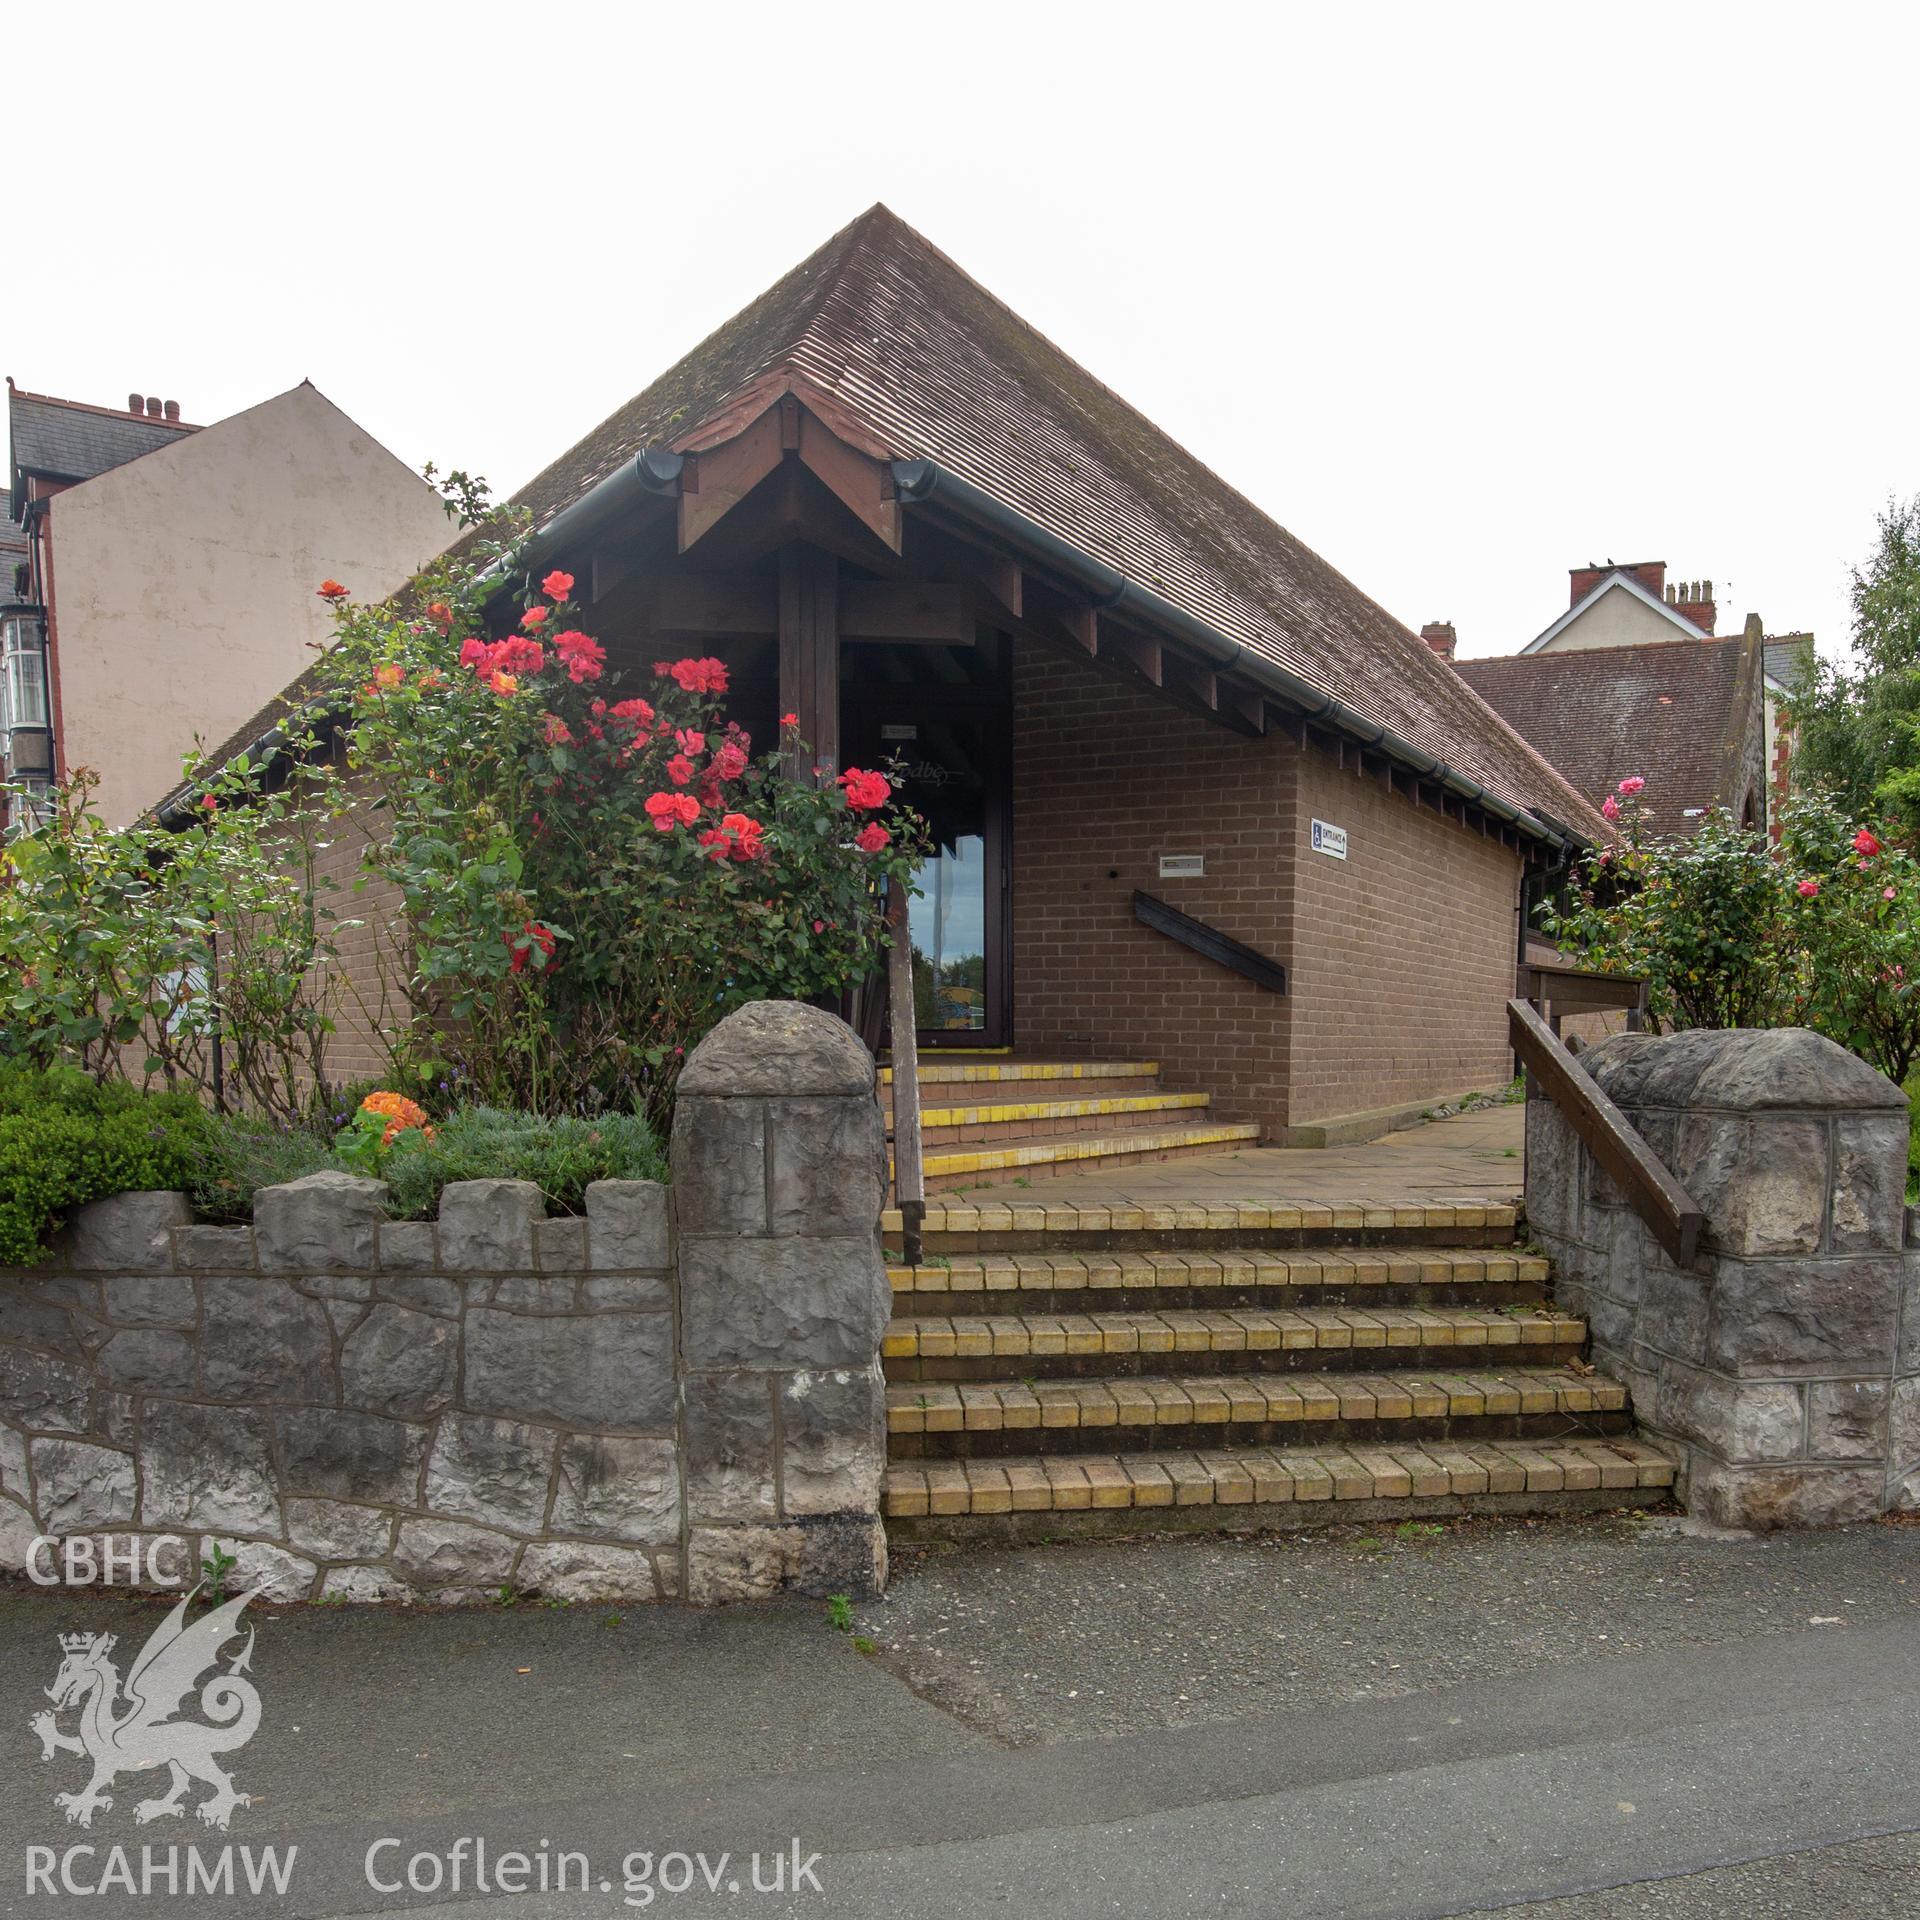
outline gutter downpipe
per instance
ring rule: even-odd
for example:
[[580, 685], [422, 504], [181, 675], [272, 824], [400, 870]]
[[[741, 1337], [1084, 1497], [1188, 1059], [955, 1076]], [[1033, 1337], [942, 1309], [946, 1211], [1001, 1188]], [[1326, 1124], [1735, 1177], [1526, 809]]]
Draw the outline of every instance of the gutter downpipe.
[[1224, 635], [1153, 592], [1135, 585], [1114, 569], [1080, 552], [1031, 520], [929, 459], [893, 462], [892, 471], [898, 498], [911, 504], [937, 502], [1040, 558], [1042, 563], [1088, 590], [1096, 609], [1130, 616], [1143, 625], [1172, 632], [1197, 648], [1219, 667], [1240, 671], [1270, 689], [1311, 718], [1324, 720], [1367, 747], [1372, 747], [1517, 828], [1527, 836], [1561, 848], [1577, 843], [1579, 837], [1559, 823], [1514, 807], [1471, 778], [1358, 713], [1350, 706]]
[[[643, 497], [677, 498], [684, 464], [684, 457], [660, 446], [644, 449], [531, 534], [515, 558], [529, 572], [541, 556], [551, 554]], [[250, 757], [271, 756], [285, 743], [289, 726], [297, 719], [323, 720], [326, 714], [317, 704], [272, 726], [239, 750]], [[182, 828], [196, 816], [195, 787], [156, 810], [155, 819], [164, 829]], [[504, 555], [480, 573], [479, 580], [504, 582], [512, 569]]]

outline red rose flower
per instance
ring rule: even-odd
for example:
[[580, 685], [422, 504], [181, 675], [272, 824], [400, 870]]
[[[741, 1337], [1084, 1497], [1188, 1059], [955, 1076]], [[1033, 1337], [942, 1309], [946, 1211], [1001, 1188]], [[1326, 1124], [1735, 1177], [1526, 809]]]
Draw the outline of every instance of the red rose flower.
[[684, 787], [690, 784], [695, 774], [693, 763], [683, 754], [676, 754], [667, 761], [665, 770], [670, 780], [678, 787]]
[[544, 713], [542, 717], [543, 738], [548, 746], [561, 746], [573, 744], [574, 737], [564, 719], [552, 713]]
[[552, 929], [538, 922], [530, 920], [524, 922], [519, 939], [510, 934], [504, 936], [511, 947], [510, 972], [517, 975], [525, 970], [536, 947], [541, 954], [543, 969], [551, 959], [556, 947], [556, 937]]
[[873, 811], [885, 805], [891, 793], [891, 786], [886, 777], [878, 772], [850, 768], [838, 776], [838, 782], [844, 790], [850, 807], [859, 811]]
[[349, 589], [335, 580], [330, 578], [323, 581], [317, 590], [318, 596], [328, 600], [339, 600], [347, 596]]
[[541, 583], [542, 589], [549, 597], [557, 601], [564, 600], [570, 593], [575, 583], [575, 577], [571, 574], [557, 569], [550, 572]]
[[729, 781], [737, 778], [745, 771], [748, 764], [748, 756], [745, 750], [734, 742], [730, 741], [721, 747], [715, 755], [711, 764], [711, 772], [719, 781]]
[[655, 717], [655, 709], [645, 699], [633, 698], [619, 702], [607, 710], [610, 717], [631, 723], [638, 729], [650, 728]]
[[760, 857], [766, 852], [763, 842], [763, 824], [751, 817], [737, 812], [724, 814], [721, 827], [734, 838], [734, 858], [744, 860]]
[[653, 663], [656, 674], [672, 677], [685, 692], [724, 695], [728, 687], [728, 674], [724, 663], [713, 657], [689, 658], [670, 662], [660, 661]]
[[792, 712], [781, 715], [780, 724], [786, 728], [794, 728], [798, 726], [798, 714]]
[[537, 630], [545, 625], [549, 617], [549, 609], [542, 606], [535, 606], [527, 609], [522, 614], [520, 623], [523, 628]]
[[605, 662], [605, 648], [590, 636], [577, 630], [568, 630], [554, 636], [552, 644], [555, 652], [574, 684], [578, 685], [600, 678]]
[[1882, 845], [1871, 831], [1863, 827], [1855, 835], [1852, 843], [1856, 852], [1861, 855], [1870, 858], [1879, 854], [1882, 850]]
[[218, 800], [216, 795], [209, 793], [203, 796], [199, 805], [206, 811], [210, 813], [218, 810]]
[[869, 822], [855, 837], [854, 843], [861, 851], [870, 855], [882, 851], [891, 844], [892, 837], [889, 831], [877, 822]]
[[699, 803], [689, 794], [660, 791], [650, 796], [645, 803], [645, 810], [657, 831], [664, 833], [671, 832], [677, 825], [691, 825], [699, 817]]

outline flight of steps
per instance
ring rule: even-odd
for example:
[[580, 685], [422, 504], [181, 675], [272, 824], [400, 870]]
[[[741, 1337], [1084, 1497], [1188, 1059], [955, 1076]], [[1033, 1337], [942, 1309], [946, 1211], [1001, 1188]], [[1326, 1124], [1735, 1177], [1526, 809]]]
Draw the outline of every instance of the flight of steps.
[[[1255, 1125], [1222, 1123], [1210, 1116], [1210, 1096], [1203, 1092], [1169, 1092], [1161, 1086], [1157, 1062], [1018, 1060], [1006, 1055], [927, 1052], [919, 1060], [924, 1182], [927, 1193], [1033, 1181], [1257, 1144]], [[892, 1068], [881, 1068], [881, 1091], [891, 1129]]]
[[[1014, 1196], [930, 1207], [920, 1267], [890, 1266], [895, 1312], [884, 1345], [890, 1447], [884, 1511], [895, 1539], [1017, 1539], [1134, 1528], [1295, 1526], [1317, 1520], [1393, 1521], [1469, 1510], [1528, 1511], [1654, 1504], [1669, 1492], [1672, 1462], [1633, 1436], [1625, 1389], [1585, 1366], [1586, 1324], [1551, 1308], [1546, 1261], [1517, 1247], [1512, 1207], [1411, 1205], [1082, 1207]], [[883, 1216], [890, 1247], [898, 1248], [899, 1216]]]

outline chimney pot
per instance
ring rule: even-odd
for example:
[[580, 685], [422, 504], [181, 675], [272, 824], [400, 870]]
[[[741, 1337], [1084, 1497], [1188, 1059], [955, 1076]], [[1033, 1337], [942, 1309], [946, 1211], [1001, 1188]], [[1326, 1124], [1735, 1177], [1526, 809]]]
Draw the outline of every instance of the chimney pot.
[[1422, 628], [1420, 637], [1431, 650], [1442, 658], [1451, 661], [1454, 657], [1457, 640], [1456, 630], [1451, 622], [1430, 622]]
[[158, 419], [162, 417], [162, 403], [159, 397], [148, 395], [145, 401], [145, 411], [149, 418]]
[[170, 399], [164, 402], [164, 417], [169, 422], [177, 423], [180, 418], [180, 405], [178, 401]]
[[127, 403], [129, 412], [138, 415], [144, 411], [144, 398], [138, 391], [129, 394]]

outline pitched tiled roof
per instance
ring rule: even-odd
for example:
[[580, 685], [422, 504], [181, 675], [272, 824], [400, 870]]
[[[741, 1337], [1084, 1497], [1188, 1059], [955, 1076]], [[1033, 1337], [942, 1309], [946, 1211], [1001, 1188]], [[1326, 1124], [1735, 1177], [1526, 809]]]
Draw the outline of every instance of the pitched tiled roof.
[[897, 459], [930, 458], [1076, 548], [1489, 787], [1512, 804], [1542, 811], [1587, 833], [1601, 830], [1572, 791], [1464, 688], [1445, 663], [1359, 589], [1044, 338], [885, 207], [876, 205], [540, 474], [515, 497], [542, 524], [647, 446], [683, 437], [753, 379], [788, 367], [833, 399]]
[[[1594, 839], [1607, 831], [1580, 796], [1406, 627], [1012, 312], [884, 206], [874, 206], [518, 491], [536, 530], [648, 447], [687, 440], [744, 388], [779, 370], [795, 372], [896, 459], [930, 458], [1070, 545], [1482, 784], [1513, 806], [1542, 813]], [[283, 699], [221, 751], [238, 751], [286, 710]]]
[[1803, 681], [1811, 678], [1815, 657], [1814, 637], [1810, 632], [1782, 636], [1766, 636], [1764, 643], [1765, 676], [1791, 693], [1799, 692]]
[[21, 476], [31, 473], [67, 482], [89, 480], [198, 429], [192, 426], [9, 389], [10, 469], [17, 489]]
[[1647, 779], [1644, 803], [1658, 833], [1690, 831], [1687, 808], [1740, 807], [1748, 747], [1760, 719], [1757, 645], [1740, 635], [1456, 661], [1459, 676], [1518, 730], [1595, 805], [1628, 775]]
[[0, 489], [0, 582], [10, 586], [10, 575], [3, 571], [26, 557], [29, 549], [29, 542], [25, 528], [12, 518], [12, 498], [8, 490]]

